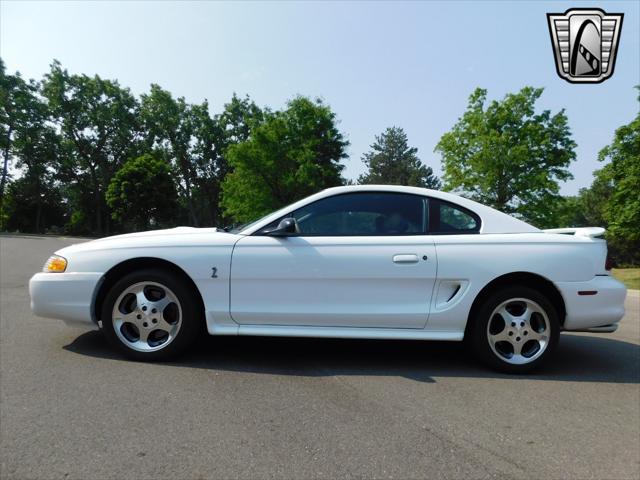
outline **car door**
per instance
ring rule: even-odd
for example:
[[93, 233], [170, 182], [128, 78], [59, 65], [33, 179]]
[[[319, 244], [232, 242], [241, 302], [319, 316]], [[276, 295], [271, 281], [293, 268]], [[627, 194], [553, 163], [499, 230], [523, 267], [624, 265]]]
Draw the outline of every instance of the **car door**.
[[232, 255], [230, 306], [232, 318], [239, 324], [305, 326], [395, 328], [424, 328], [428, 318], [430, 302], [435, 281], [437, 260], [432, 239], [426, 235], [428, 220], [428, 199], [423, 196], [391, 192], [358, 192], [337, 195], [319, 200], [287, 215], [296, 220], [298, 232], [294, 236], [276, 237], [264, 234], [279, 221], [237, 242]]

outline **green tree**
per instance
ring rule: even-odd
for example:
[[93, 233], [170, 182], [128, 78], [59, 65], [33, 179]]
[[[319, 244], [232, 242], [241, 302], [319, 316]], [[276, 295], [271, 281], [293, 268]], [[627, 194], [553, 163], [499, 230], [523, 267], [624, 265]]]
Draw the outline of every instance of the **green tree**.
[[375, 141], [371, 146], [371, 151], [365, 153], [362, 159], [369, 170], [358, 178], [358, 184], [384, 184], [414, 186], [435, 189], [442, 188], [439, 180], [433, 173], [432, 168], [423, 164], [417, 155], [417, 148], [409, 147], [407, 135], [401, 127], [390, 127], [380, 135], [375, 137]]
[[456, 190], [476, 200], [508, 213], [514, 213], [541, 227], [554, 222], [550, 215], [556, 202], [560, 199], [558, 182], [573, 178], [567, 168], [575, 156], [574, 149], [576, 145], [572, 139], [564, 109], [553, 115], [548, 109], [536, 114], [535, 104], [544, 90], [526, 87], [517, 93], [506, 95], [502, 101], [494, 101], [485, 107], [487, 91], [477, 88], [470, 97], [467, 109], [450, 132], [444, 134], [435, 148], [442, 156], [445, 188]]
[[[17, 114], [20, 110], [16, 108], [16, 95], [17, 85], [25, 82], [17, 75], [6, 75], [5, 66], [3, 61], [0, 57], [0, 155], [2, 155], [2, 170], [0, 174], [0, 222], [3, 220], [2, 208], [5, 189], [8, 179], [8, 171], [11, 149]], [[0, 229], [4, 225], [0, 223]]]
[[[0, 116], [2, 128], [3, 173], [1, 206], [3, 211], [3, 223], [2, 228], [39, 233], [54, 223], [61, 224], [59, 183], [55, 174], [61, 154], [59, 137], [52, 125], [50, 115], [46, 104], [39, 95], [39, 84], [33, 81], [25, 82], [18, 73], [12, 76], [5, 73], [0, 59], [0, 81], [3, 101]], [[19, 177], [9, 187], [5, 196], [4, 188], [8, 176], [7, 169], [8, 161], [12, 160]]]
[[18, 130], [29, 122], [34, 97], [33, 84], [25, 81], [18, 72], [14, 75], [7, 74], [4, 62], [0, 58], [0, 154], [2, 158], [2, 170], [0, 174], [0, 211], [2, 211], [5, 189], [10, 178], [9, 167], [14, 151], [14, 143]]
[[612, 143], [601, 150], [599, 154], [599, 161], [610, 161], [607, 165], [596, 173], [596, 180], [611, 187], [611, 194], [603, 208], [603, 216], [608, 224], [608, 230], [607, 239], [621, 262], [636, 264], [640, 263], [640, 197], [639, 193], [640, 179], [640, 110], [632, 122], [617, 129]]
[[221, 127], [225, 133], [224, 139], [226, 144], [221, 150], [225, 150], [230, 145], [246, 141], [248, 139], [252, 129], [261, 123], [264, 119], [266, 114], [270, 114], [269, 110], [263, 110], [258, 106], [247, 96], [240, 98], [234, 93], [231, 100], [224, 106], [224, 110], [220, 115], [218, 120]]
[[50, 230], [56, 233], [61, 233], [67, 218], [66, 204], [60, 189], [57, 185], [50, 186], [46, 184], [51, 176], [41, 177], [30, 174], [26, 174], [10, 182], [7, 187], [4, 206], [6, 218], [5, 223], [6, 230], [13, 231], [36, 233], [45, 233]]
[[213, 226], [217, 225], [220, 214], [220, 200], [221, 182], [226, 170], [223, 165], [224, 159], [221, 151], [224, 140], [224, 133], [217, 119], [210, 116], [208, 102], [204, 100], [202, 104], [190, 106], [189, 116], [193, 132], [190, 153], [194, 167], [194, 175], [191, 195], [196, 217], [200, 225], [206, 225]]
[[588, 189], [581, 189], [580, 194], [573, 196], [567, 196], [559, 199], [555, 207], [555, 211], [553, 216], [555, 227], [580, 227], [587, 226], [587, 222], [583, 210], [583, 200], [582, 193]]
[[107, 203], [112, 210], [112, 217], [124, 225], [139, 230], [147, 229], [152, 226], [160, 226], [171, 221], [175, 212], [177, 196], [176, 190], [169, 166], [164, 160], [156, 158], [149, 153], [125, 162], [112, 179], [107, 190], [106, 199]]
[[61, 166], [61, 175], [67, 179], [70, 198], [84, 201], [72, 204], [75, 219], [82, 219], [86, 224], [74, 225], [75, 232], [104, 234], [110, 232], [110, 213], [105, 201], [105, 192], [113, 175], [126, 159], [136, 155], [139, 144], [138, 103], [128, 89], [120, 87], [119, 82], [83, 75], [71, 75], [55, 60], [43, 83], [42, 92], [48, 101], [50, 111], [62, 134], [66, 160]]
[[344, 166], [340, 162], [345, 156], [348, 143], [338, 129], [335, 115], [330, 108], [319, 100], [313, 101], [303, 96], [289, 101], [285, 110], [272, 113], [266, 112], [264, 121], [252, 130], [247, 140], [229, 147], [227, 157], [233, 171], [227, 175], [223, 183], [223, 205], [226, 215], [239, 222], [246, 222], [320, 190], [342, 184], [341, 172]]
[[[175, 98], [169, 92], [154, 84], [149, 93], [141, 96], [141, 116], [144, 122], [146, 135], [145, 139], [147, 150], [153, 150], [171, 164], [177, 176], [176, 183], [187, 210], [189, 224], [195, 226], [200, 224], [194, 199], [194, 189], [197, 182], [198, 168], [194, 151], [195, 135], [198, 128], [198, 121], [203, 118], [201, 112], [195, 111], [193, 106], [187, 103], [183, 97]], [[204, 109], [206, 118], [208, 118], [208, 108], [205, 103], [200, 109]]]
[[578, 196], [565, 198], [564, 202], [561, 203], [561, 212], [556, 225], [560, 227], [566, 226], [571, 227], [596, 226], [608, 227], [608, 222], [604, 215], [604, 208], [608, 203], [613, 192], [613, 188], [611, 183], [601, 171], [596, 171], [594, 174], [594, 179], [590, 187], [580, 189]]
[[[51, 124], [47, 106], [37, 97], [38, 85], [31, 81], [29, 88], [31, 94], [23, 105], [22, 115], [23, 119], [16, 126], [13, 148], [13, 152], [16, 158], [16, 166], [23, 174], [14, 187], [21, 186], [20, 192], [13, 187], [15, 212], [13, 216], [18, 215], [24, 217], [21, 230], [40, 233], [51, 225], [62, 225], [63, 216], [51, 216], [60, 214], [60, 195], [59, 180], [56, 175], [59, 165], [61, 154], [60, 138]], [[15, 202], [18, 192], [20, 199], [19, 203]]]
[[591, 185], [587, 188], [581, 188], [576, 196], [563, 197], [557, 204], [557, 210], [555, 214], [555, 226], [560, 227], [578, 227], [595, 226], [608, 227], [608, 222], [604, 215], [604, 210], [610, 199], [613, 193], [613, 186], [601, 170], [594, 172], [594, 178]]
[[194, 124], [194, 133], [193, 152], [197, 176], [195, 181], [196, 185], [194, 195], [198, 217], [204, 223], [215, 226], [220, 224], [222, 215], [221, 199], [222, 195], [222, 182], [231, 169], [227, 157], [227, 151], [230, 145], [246, 141], [252, 128], [260, 123], [263, 119], [263, 112], [256, 104], [247, 97], [240, 99], [234, 94], [230, 102], [226, 104], [221, 114], [211, 117], [208, 111], [208, 105], [206, 101], [202, 104], [192, 106], [192, 116]]

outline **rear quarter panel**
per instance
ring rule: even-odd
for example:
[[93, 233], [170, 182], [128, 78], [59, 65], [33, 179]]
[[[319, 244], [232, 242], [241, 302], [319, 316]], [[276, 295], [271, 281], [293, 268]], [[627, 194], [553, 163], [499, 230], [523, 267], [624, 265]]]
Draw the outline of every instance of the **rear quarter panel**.
[[539, 233], [459, 235], [433, 236], [436, 248], [438, 265], [436, 292], [447, 283], [456, 282], [462, 285], [461, 291], [450, 305], [435, 304], [438, 300], [438, 294], [434, 295], [427, 328], [434, 331], [451, 330], [464, 330], [470, 309], [478, 293], [491, 281], [506, 274], [517, 272], [526, 272], [539, 275], [553, 282], [578, 282], [591, 280], [603, 268], [606, 245], [604, 240], [555, 234]]

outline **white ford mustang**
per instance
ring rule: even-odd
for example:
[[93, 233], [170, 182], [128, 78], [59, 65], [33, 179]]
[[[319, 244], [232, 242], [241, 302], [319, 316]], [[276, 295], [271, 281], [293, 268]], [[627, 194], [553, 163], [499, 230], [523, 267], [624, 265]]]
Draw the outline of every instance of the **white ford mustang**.
[[30, 281], [31, 307], [36, 315], [100, 327], [116, 348], [134, 359], [164, 359], [184, 351], [205, 328], [211, 335], [255, 335], [465, 341], [490, 366], [509, 372], [527, 371], [542, 362], [553, 351], [561, 331], [613, 332], [624, 313], [625, 287], [611, 276], [606, 265], [607, 251], [603, 228], [574, 228], [543, 231], [491, 208], [445, 192], [398, 186], [353, 186], [327, 189], [234, 231], [185, 227], [115, 236], [70, 246], [58, 251]]

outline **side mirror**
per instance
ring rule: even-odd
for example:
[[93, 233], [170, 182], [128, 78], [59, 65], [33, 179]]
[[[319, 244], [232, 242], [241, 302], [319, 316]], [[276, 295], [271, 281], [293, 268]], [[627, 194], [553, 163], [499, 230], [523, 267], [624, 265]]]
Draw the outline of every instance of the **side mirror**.
[[280, 222], [276, 228], [272, 230], [265, 232], [266, 235], [278, 237], [285, 237], [297, 234], [297, 224], [295, 218], [283, 218]]

